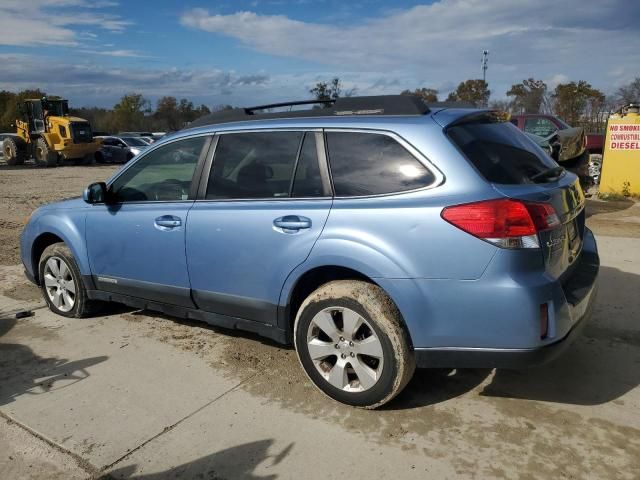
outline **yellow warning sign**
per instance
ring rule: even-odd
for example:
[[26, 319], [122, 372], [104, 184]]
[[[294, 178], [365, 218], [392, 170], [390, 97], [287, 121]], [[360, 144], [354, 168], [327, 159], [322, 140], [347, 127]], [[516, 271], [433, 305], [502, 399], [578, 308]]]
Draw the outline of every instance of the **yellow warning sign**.
[[627, 195], [632, 194], [640, 194], [640, 106], [631, 104], [618, 113], [611, 115], [608, 121], [602, 163], [602, 173], [599, 191], [605, 193], [614, 193]]

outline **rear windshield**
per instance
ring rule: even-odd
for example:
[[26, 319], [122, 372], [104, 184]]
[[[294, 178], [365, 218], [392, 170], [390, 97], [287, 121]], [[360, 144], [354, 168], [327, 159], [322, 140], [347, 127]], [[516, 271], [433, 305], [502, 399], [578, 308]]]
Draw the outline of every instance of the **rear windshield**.
[[456, 125], [447, 129], [448, 136], [488, 182], [499, 184], [515, 184], [540, 183], [551, 180], [543, 177], [532, 180], [535, 175], [558, 165], [552, 158], [510, 122], [472, 122]]

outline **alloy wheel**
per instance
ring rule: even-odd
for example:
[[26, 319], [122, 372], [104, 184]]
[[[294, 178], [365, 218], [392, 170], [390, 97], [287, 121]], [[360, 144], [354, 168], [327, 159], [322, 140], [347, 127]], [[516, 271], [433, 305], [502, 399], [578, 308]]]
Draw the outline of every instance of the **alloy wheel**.
[[45, 264], [43, 278], [46, 292], [49, 299], [54, 306], [59, 310], [63, 312], [68, 312], [73, 309], [76, 299], [76, 285], [70, 268], [62, 258], [54, 256], [48, 259]]
[[380, 378], [384, 364], [384, 357], [382, 344], [371, 325], [359, 314], [353, 310], [343, 307], [329, 307], [317, 313], [310, 322], [307, 333], [307, 348], [311, 359], [317, 370], [327, 382], [334, 387], [347, 392], [361, 392], [372, 388]]

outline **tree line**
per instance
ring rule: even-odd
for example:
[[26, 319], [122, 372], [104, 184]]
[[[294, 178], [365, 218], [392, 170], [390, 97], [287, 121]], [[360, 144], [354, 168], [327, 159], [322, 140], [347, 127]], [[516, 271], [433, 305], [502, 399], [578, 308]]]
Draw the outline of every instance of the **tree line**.
[[[588, 132], [598, 132], [603, 130], [608, 114], [621, 105], [640, 101], [640, 76], [627, 85], [620, 87], [613, 96], [607, 96], [602, 92], [583, 80], [560, 83], [551, 92], [544, 81], [530, 78], [512, 86], [506, 93], [507, 100], [490, 101], [491, 92], [483, 79], [473, 79], [462, 82], [446, 97], [446, 101], [463, 102], [475, 107], [487, 106], [514, 114], [555, 114], [573, 126], [583, 126]], [[423, 87], [412, 90], [403, 90], [402, 94], [418, 95], [428, 102], [439, 102], [438, 90]]]
[[[86, 107], [76, 108], [70, 106], [70, 114], [90, 121], [94, 131], [112, 132], [127, 131], [174, 131], [184, 127], [194, 120], [213, 111], [233, 108], [227, 105], [218, 105], [212, 108], [202, 104], [196, 107], [193, 102], [185, 98], [179, 100], [172, 96], [164, 96], [157, 100], [155, 109], [152, 109], [151, 102], [138, 92], [124, 95], [111, 109], [96, 107]], [[11, 126], [19, 116], [18, 106], [26, 99], [42, 98], [48, 95], [40, 89], [30, 89], [15, 93], [7, 91], [0, 91], [0, 132], [10, 132], [15, 129]]]
[[[640, 101], [640, 77], [619, 88], [613, 96], [607, 96], [584, 80], [574, 81], [559, 84], [551, 91], [544, 81], [529, 78], [511, 86], [506, 93], [507, 100], [490, 100], [492, 91], [483, 79], [471, 79], [463, 81], [443, 100], [450, 102], [462, 102], [474, 107], [486, 106], [515, 114], [530, 113], [547, 113], [557, 115], [573, 126], [583, 126], [589, 131], [602, 131], [608, 113], [622, 104]], [[158, 99], [153, 110], [151, 102], [140, 93], [125, 94], [111, 109], [96, 107], [69, 108], [71, 114], [88, 120], [95, 131], [113, 132], [124, 131], [171, 131], [178, 130], [201, 116], [209, 113], [232, 108], [229, 104], [210, 107], [203, 104], [196, 106], [189, 99], [165, 96]], [[39, 89], [30, 89], [16, 93], [4, 90], [0, 92], [0, 132], [13, 131], [11, 126], [18, 117], [18, 105], [27, 98], [41, 98], [47, 94]], [[308, 91], [316, 100], [329, 100], [356, 94], [356, 89], [345, 90], [340, 79], [336, 77], [326, 82], [319, 82]], [[428, 87], [420, 87], [413, 90], [403, 90], [401, 94], [417, 95], [429, 103], [440, 102], [439, 91]]]

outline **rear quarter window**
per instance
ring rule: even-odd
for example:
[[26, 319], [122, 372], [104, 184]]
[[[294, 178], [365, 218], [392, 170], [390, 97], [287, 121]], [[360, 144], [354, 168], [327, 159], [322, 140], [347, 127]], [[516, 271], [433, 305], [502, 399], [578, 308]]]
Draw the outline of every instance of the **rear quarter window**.
[[412, 190], [428, 186], [434, 182], [435, 178], [431, 172], [396, 140], [386, 134], [353, 132], [326, 132], [330, 168], [336, 196], [342, 197], [387, 194]]
[[449, 127], [446, 131], [447, 135], [482, 176], [489, 182], [499, 184], [517, 184], [540, 183], [530, 180], [533, 176], [550, 168], [557, 167], [557, 163], [515, 126], [508, 122], [470, 122]]

